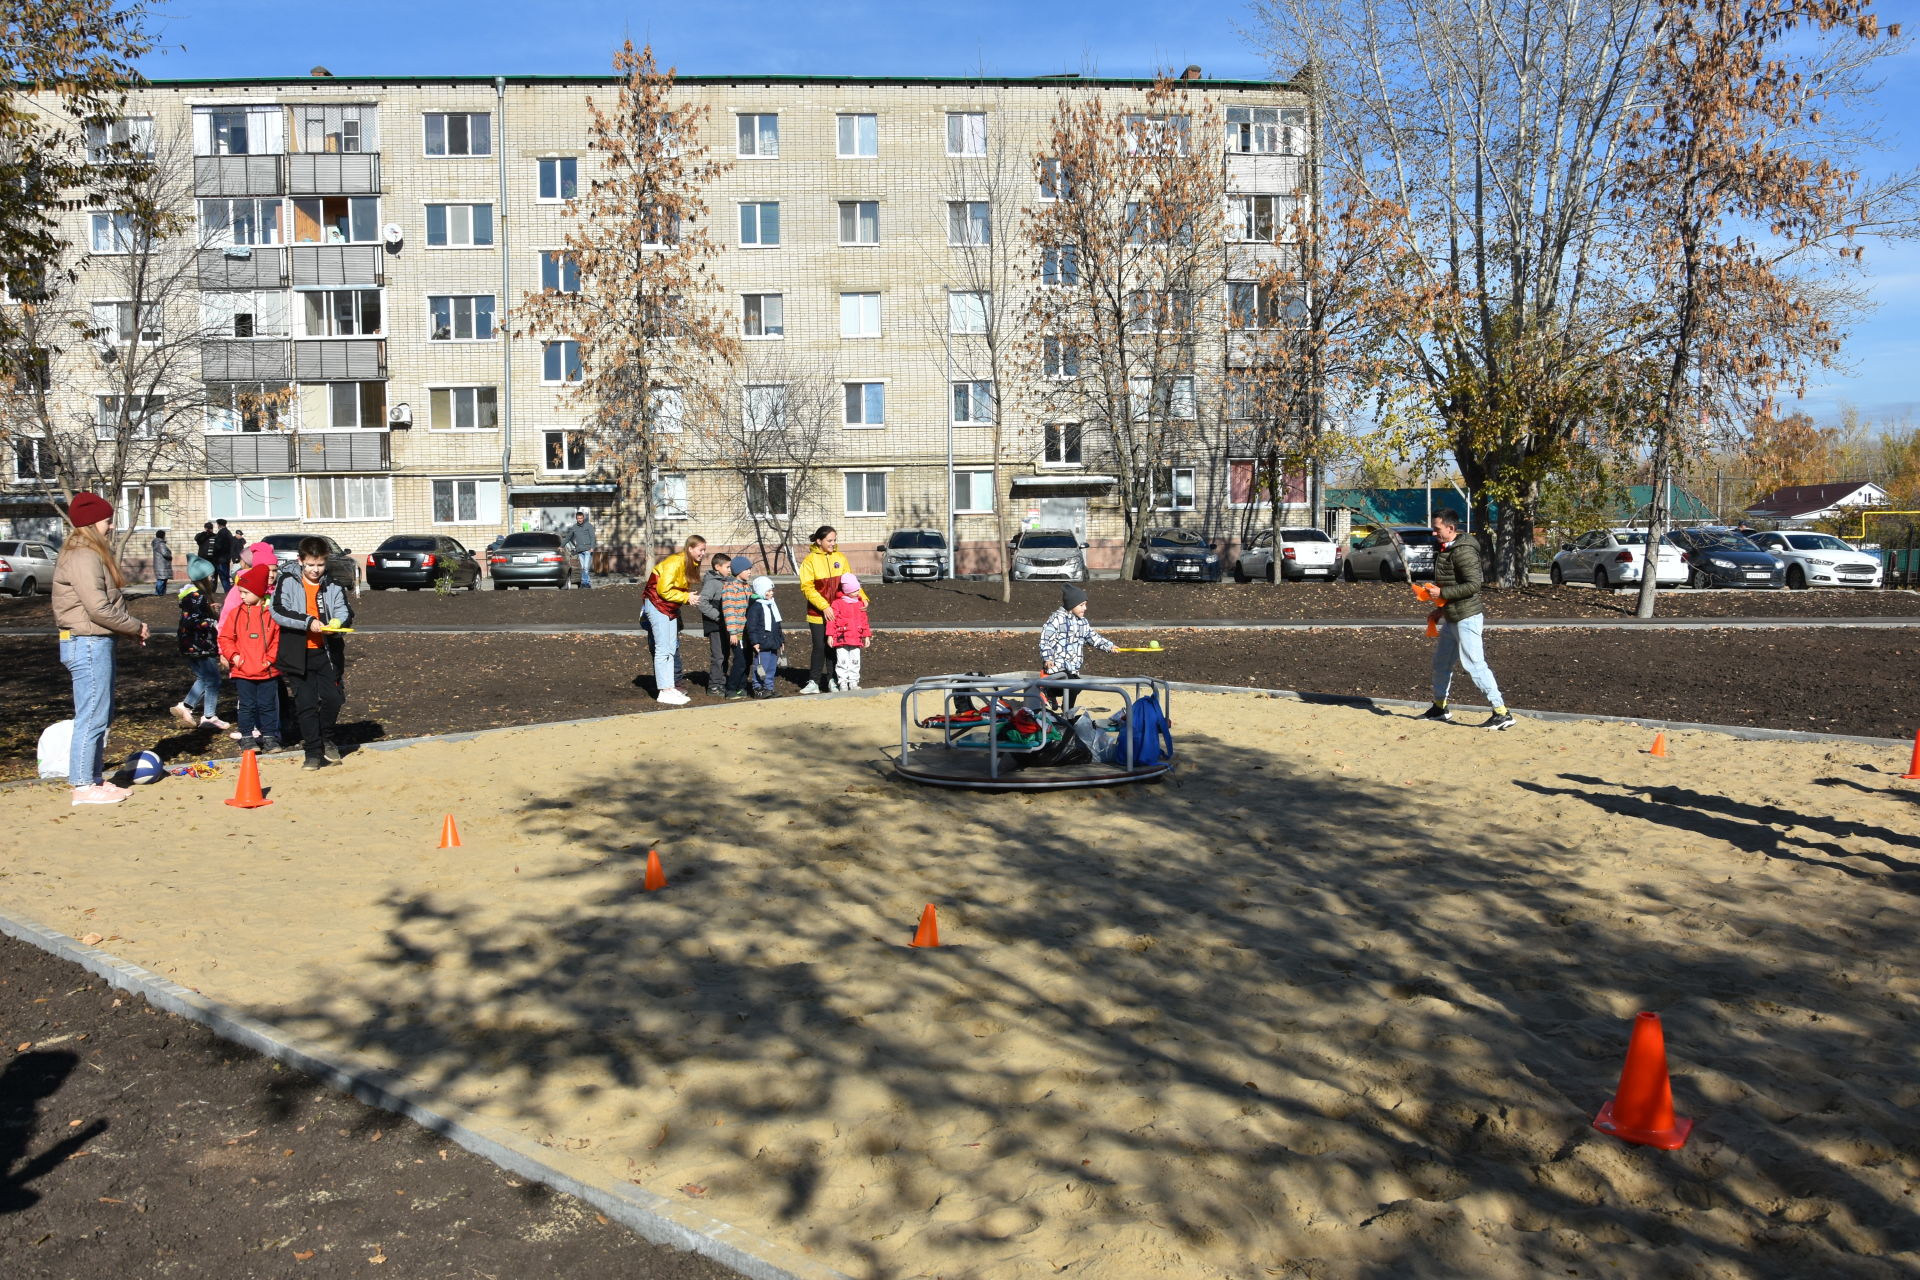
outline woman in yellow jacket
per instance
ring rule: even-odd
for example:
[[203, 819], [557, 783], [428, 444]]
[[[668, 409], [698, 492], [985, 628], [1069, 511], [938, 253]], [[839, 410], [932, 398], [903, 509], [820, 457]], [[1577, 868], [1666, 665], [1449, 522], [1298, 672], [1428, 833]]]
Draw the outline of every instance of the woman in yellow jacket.
[[707, 541], [697, 534], [687, 539], [682, 550], [658, 561], [647, 581], [641, 617], [646, 626], [655, 677], [657, 702], [669, 705], [685, 705], [691, 698], [677, 687], [683, 672], [679, 648], [681, 625], [678, 608], [688, 602], [700, 578], [699, 558]]
[[[825, 633], [825, 622], [832, 612], [831, 602], [825, 593], [837, 588], [839, 578], [851, 571], [846, 556], [837, 552], [837, 531], [832, 527], [823, 525], [812, 534], [810, 551], [802, 560], [799, 570], [799, 581], [807, 606], [807, 618], [812, 642], [808, 683], [799, 691], [803, 694], [820, 693], [827, 682], [829, 651]], [[863, 602], [871, 602], [863, 589], [858, 593]]]

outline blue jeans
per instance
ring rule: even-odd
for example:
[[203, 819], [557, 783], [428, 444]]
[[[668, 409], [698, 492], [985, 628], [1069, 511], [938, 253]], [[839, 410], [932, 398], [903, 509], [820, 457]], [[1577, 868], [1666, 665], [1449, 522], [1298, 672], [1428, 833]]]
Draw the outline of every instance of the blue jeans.
[[230, 590], [232, 585], [232, 562], [223, 560], [216, 564], [216, 576], [222, 591]]
[[773, 691], [778, 667], [778, 653], [759, 651], [754, 654], [752, 681], [752, 687], [757, 690]]
[[592, 589], [591, 572], [592, 551], [583, 551], [578, 553], [579, 573], [578, 586], [582, 589]]
[[104, 781], [104, 746], [113, 713], [113, 686], [115, 670], [114, 638], [108, 637], [78, 636], [60, 641], [60, 657], [71, 676], [74, 711], [74, 728], [70, 746], [68, 779], [75, 788]]
[[256, 729], [263, 738], [278, 740], [280, 735], [279, 681], [275, 678], [261, 679], [235, 678], [237, 697], [237, 724], [243, 736], [243, 747]]
[[677, 615], [671, 616], [659, 610], [648, 600], [642, 607], [641, 618], [646, 626], [651, 653], [657, 694], [676, 686], [683, 672], [680, 650], [680, 625]]
[[190, 657], [186, 660], [195, 679], [182, 701], [189, 711], [200, 709], [202, 716], [216, 716], [218, 698], [222, 677], [217, 657]]
[[1435, 646], [1432, 661], [1434, 702], [1443, 704], [1447, 699], [1456, 658], [1493, 708], [1503, 708], [1505, 703], [1494, 676], [1485, 659], [1482, 636], [1484, 614], [1477, 614], [1455, 623], [1442, 620]]

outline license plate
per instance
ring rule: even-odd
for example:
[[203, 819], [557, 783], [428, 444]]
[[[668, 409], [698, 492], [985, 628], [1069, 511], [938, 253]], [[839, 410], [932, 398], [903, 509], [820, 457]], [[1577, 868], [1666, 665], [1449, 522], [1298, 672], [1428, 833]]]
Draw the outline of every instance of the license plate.
[[1199, 566], [1185, 565], [1177, 567], [1177, 572], [1184, 574], [1199, 575], [1202, 571]]
[[935, 568], [924, 566], [908, 566], [902, 570], [903, 576], [920, 576], [933, 577], [936, 572]]
[[1746, 571], [1745, 576], [1750, 579], [1764, 579], [1772, 577], [1771, 573], [1762, 571]]
[[413, 567], [412, 562], [405, 560], [386, 560], [382, 562], [384, 567], [405, 568]]
[[520, 564], [535, 564], [539, 563], [539, 557], [530, 555], [513, 557], [513, 563]]

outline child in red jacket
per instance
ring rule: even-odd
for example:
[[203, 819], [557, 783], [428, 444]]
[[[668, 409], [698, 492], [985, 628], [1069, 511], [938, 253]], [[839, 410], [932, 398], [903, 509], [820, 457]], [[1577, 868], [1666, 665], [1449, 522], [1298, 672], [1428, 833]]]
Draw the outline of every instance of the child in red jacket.
[[235, 582], [241, 603], [223, 618], [219, 631], [219, 647], [222, 669], [232, 674], [238, 694], [238, 729], [231, 735], [247, 746], [264, 751], [278, 750], [280, 729], [278, 671], [276, 660], [280, 629], [264, 599], [270, 588], [271, 567], [263, 562], [248, 569]]
[[835, 652], [836, 687], [842, 691], [860, 688], [862, 649], [871, 643], [872, 632], [859, 580], [849, 572], [840, 576], [838, 594], [832, 598], [832, 613], [826, 624], [826, 635]]

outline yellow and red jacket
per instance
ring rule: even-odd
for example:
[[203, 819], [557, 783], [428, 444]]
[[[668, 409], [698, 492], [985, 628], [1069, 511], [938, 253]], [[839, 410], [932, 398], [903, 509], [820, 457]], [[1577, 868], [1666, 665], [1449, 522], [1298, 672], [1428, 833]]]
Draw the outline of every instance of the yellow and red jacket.
[[[815, 546], [803, 559], [799, 568], [799, 582], [808, 607], [807, 620], [809, 624], [822, 623], [832, 614], [832, 606], [820, 583], [837, 579], [852, 571], [844, 554], [838, 551], [830, 554]], [[863, 588], [859, 593], [861, 600], [870, 604], [867, 594]]]
[[664, 558], [657, 563], [647, 582], [645, 598], [662, 613], [677, 617], [679, 607], [690, 601], [692, 593], [690, 585], [697, 573], [690, 556], [683, 551]]

